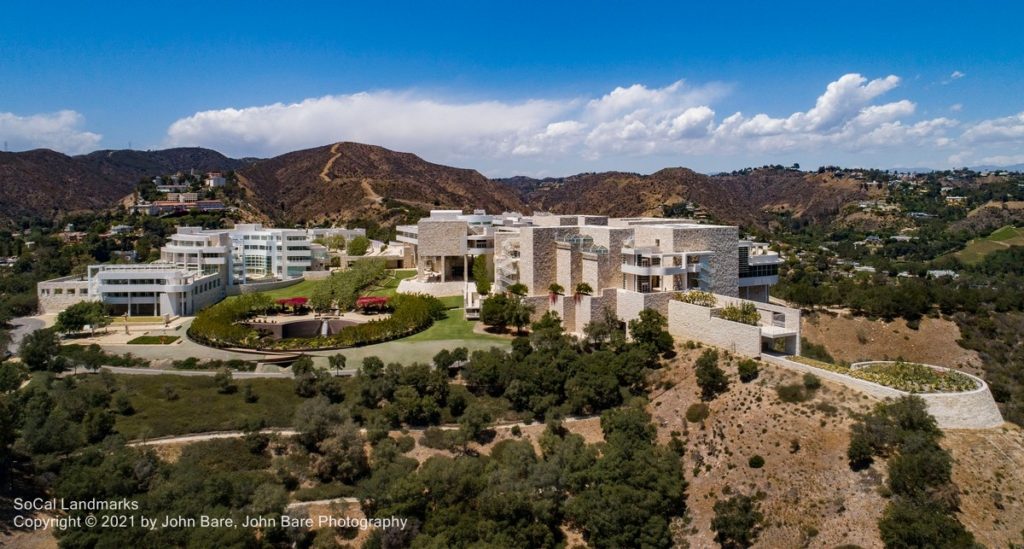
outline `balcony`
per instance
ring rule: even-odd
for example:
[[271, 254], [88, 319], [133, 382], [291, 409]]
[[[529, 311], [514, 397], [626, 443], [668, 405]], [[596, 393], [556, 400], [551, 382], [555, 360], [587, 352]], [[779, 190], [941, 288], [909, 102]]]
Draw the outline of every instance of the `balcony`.
[[642, 276], [672, 276], [687, 273], [687, 268], [683, 266], [665, 266], [667, 265], [652, 266], [621, 264], [621, 273]]

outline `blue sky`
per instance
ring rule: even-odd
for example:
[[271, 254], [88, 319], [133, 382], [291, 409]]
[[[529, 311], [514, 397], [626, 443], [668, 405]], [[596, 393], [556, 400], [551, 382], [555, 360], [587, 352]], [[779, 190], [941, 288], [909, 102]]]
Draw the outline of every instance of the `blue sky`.
[[379, 9], [370, 4], [304, 3], [302, 8], [267, 2], [10, 3], [0, 21], [0, 135], [11, 151], [45, 146], [73, 154], [103, 148], [205, 145], [235, 156], [265, 156], [341, 140], [369, 142], [417, 153], [429, 160], [478, 169], [489, 175], [555, 175], [611, 169], [647, 172], [675, 164], [711, 172], [767, 163], [836, 164], [887, 167], [1024, 163], [1024, 47], [1017, 32], [1024, 10], [1019, 2], [797, 2], [781, 3], [477, 2], [392, 2]]

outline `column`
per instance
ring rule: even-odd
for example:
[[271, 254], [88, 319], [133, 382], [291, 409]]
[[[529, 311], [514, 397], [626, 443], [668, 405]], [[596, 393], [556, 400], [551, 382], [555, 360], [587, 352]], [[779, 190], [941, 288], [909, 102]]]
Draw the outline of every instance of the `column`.
[[463, 277], [464, 281], [468, 281], [469, 280], [468, 273], [468, 255], [464, 255], [463, 258]]
[[441, 269], [440, 267], [441, 275], [441, 282], [446, 282], [446, 267], [445, 256], [440, 256], [440, 261]]

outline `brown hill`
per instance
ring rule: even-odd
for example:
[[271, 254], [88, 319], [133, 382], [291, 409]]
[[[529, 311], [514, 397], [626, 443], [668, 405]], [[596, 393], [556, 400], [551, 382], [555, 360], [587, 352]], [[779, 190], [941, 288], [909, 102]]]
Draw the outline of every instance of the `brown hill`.
[[231, 159], [215, 151], [198, 148], [179, 148], [159, 151], [98, 151], [85, 155], [71, 157], [51, 150], [43, 149], [14, 153], [0, 153], [0, 223], [13, 221], [24, 217], [50, 219], [67, 212], [108, 208], [132, 191], [140, 178], [192, 169], [203, 171], [234, 169], [243, 165], [242, 161]]
[[833, 216], [848, 202], [866, 197], [855, 181], [782, 169], [761, 169], [711, 176], [700, 174], [685, 168], [667, 168], [649, 175], [615, 172], [581, 174], [569, 177], [538, 180], [520, 177], [498, 181], [517, 191], [522, 199], [535, 209], [559, 213], [582, 212], [620, 216], [641, 215], [663, 215], [665, 209], [680, 203], [691, 202], [707, 211], [713, 218], [726, 222], [765, 227], [782, 218], [779, 214], [809, 221], [819, 221]]
[[523, 204], [512, 190], [489, 180], [474, 170], [448, 167], [428, 162], [413, 154], [396, 152], [377, 146], [345, 142], [286, 154], [257, 162], [239, 171], [239, 180], [249, 191], [254, 205], [273, 218], [292, 222], [331, 220], [341, 221], [368, 220], [387, 224], [424, 214], [432, 208], [481, 208], [493, 211], [521, 209]]

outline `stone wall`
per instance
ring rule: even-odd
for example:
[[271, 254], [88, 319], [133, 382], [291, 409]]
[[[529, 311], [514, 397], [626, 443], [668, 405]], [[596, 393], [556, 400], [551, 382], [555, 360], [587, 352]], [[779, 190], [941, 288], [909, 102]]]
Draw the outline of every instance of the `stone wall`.
[[454, 220], [432, 221], [423, 218], [418, 224], [418, 255], [421, 259], [425, 256], [458, 256], [467, 254], [466, 241], [468, 226], [466, 222]]
[[229, 286], [227, 291], [227, 295], [233, 295], [257, 293], [288, 287], [297, 284], [303, 280], [303, 278], [292, 278], [294, 279], [265, 282], [243, 284], [239, 285]]
[[76, 303], [88, 300], [88, 281], [80, 276], [69, 276], [37, 283], [37, 290], [38, 307], [41, 314], [55, 314]]
[[[938, 425], [944, 429], [986, 429], [998, 427], [1003, 424], [1003, 419], [987, 385], [983, 380], [974, 376], [970, 376], [979, 384], [978, 388], [971, 391], [951, 393], [936, 393], [918, 394], [926, 403], [930, 414], [935, 417]], [[868, 381], [793, 361], [784, 357], [767, 355], [763, 357], [768, 362], [802, 373], [811, 373], [823, 379], [829, 380], [880, 399], [899, 398], [909, 393]], [[947, 370], [946, 368], [931, 366], [936, 369]]]
[[573, 226], [557, 227], [522, 227], [520, 238], [520, 283], [527, 286], [529, 295], [546, 295], [548, 286], [557, 280], [557, 264], [555, 244], [557, 239], [577, 233], [579, 228]]
[[711, 309], [674, 300], [668, 302], [668, 331], [677, 341], [693, 340], [717, 346], [735, 353], [756, 357], [761, 355], [761, 328], [711, 316]]
[[616, 290], [616, 311], [618, 316], [624, 323], [638, 318], [640, 312], [644, 309], [653, 309], [666, 316], [668, 315], [668, 306], [673, 294], [666, 292], [643, 293], [624, 290]]

